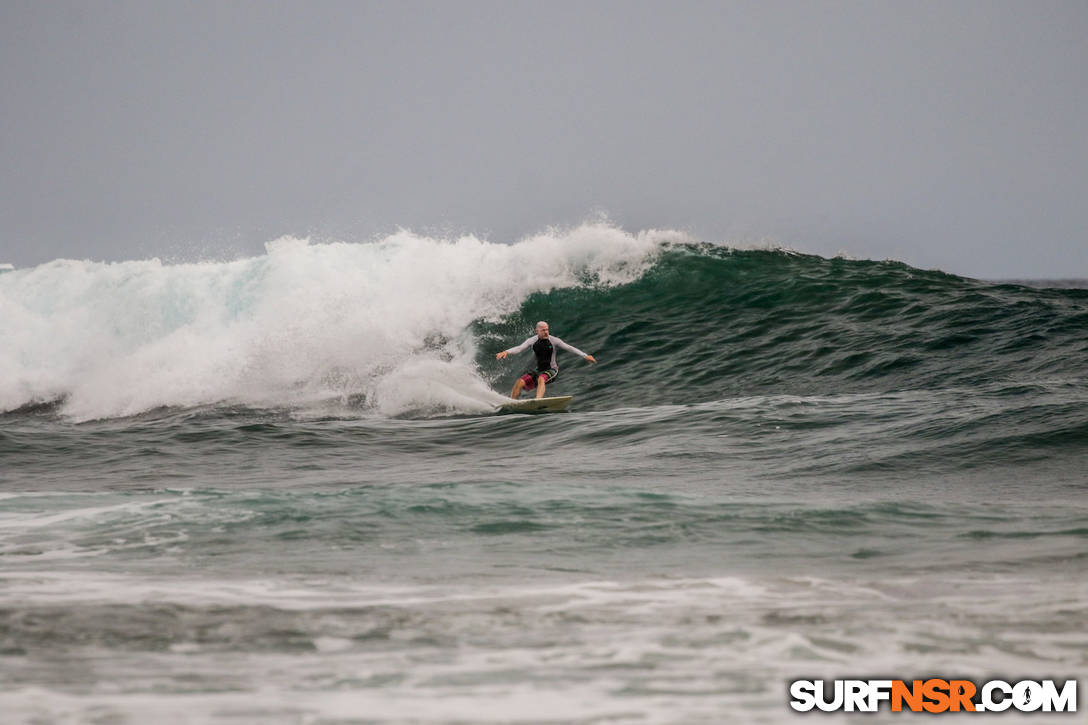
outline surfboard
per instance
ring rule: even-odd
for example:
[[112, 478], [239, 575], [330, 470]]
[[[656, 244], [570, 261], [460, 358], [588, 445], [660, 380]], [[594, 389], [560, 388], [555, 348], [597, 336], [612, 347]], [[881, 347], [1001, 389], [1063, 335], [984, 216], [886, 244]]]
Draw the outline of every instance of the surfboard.
[[557, 397], [532, 398], [517, 400], [511, 400], [498, 406], [498, 411], [503, 412], [534, 413], [559, 412], [565, 410], [572, 400], [574, 396], [555, 396]]

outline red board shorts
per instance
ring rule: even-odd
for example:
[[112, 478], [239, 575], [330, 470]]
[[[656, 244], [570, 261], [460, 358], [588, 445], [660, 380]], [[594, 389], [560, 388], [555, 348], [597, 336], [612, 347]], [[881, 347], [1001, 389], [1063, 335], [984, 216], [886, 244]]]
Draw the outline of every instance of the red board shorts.
[[537, 378], [543, 374], [546, 384], [552, 382], [558, 374], [557, 368], [543, 371], [527, 371], [521, 378], [526, 387], [536, 387], [537, 383]]

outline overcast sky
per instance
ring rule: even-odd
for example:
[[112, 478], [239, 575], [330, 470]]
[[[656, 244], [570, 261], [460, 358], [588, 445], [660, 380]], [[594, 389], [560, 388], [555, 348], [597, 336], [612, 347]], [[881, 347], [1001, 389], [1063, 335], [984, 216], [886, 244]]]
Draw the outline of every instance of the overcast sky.
[[978, 277], [1088, 277], [1088, 1], [742, 2], [147, 2], [3, 0], [0, 11], [0, 261], [25, 266], [61, 257], [100, 259], [230, 257], [260, 251], [262, 242], [286, 234], [359, 240], [403, 226], [425, 233], [473, 233], [504, 243], [552, 225], [573, 225], [603, 212], [625, 229], [682, 228], [712, 242], [774, 240], [803, 251], [900, 260]]

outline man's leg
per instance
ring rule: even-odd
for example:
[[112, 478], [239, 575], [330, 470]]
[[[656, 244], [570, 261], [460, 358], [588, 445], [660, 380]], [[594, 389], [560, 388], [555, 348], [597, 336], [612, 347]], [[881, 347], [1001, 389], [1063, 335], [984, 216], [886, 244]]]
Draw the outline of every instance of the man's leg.
[[537, 383], [536, 398], [538, 399], [544, 397], [546, 382], [547, 377], [545, 373], [541, 373], [538, 377]]
[[515, 383], [512, 391], [511, 396], [514, 399], [518, 399], [521, 393], [525, 386], [524, 380], [519, 377]]

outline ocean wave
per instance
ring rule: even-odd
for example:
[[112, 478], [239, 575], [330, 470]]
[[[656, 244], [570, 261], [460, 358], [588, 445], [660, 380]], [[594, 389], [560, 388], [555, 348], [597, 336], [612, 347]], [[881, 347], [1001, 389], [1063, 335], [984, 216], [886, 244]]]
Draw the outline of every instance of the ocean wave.
[[824, 395], [972, 386], [1031, 386], [1044, 379], [1088, 380], [1083, 331], [1088, 323], [1088, 290], [987, 283], [891, 262], [833, 259], [774, 249], [743, 250], [692, 241], [678, 232], [629, 233], [603, 223], [542, 234], [508, 246], [466, 237], [445, 241], [402, 232], [377, 242], [315, 244], [289, 237], [268, 244], [265, 256], [234, 261], [171, 265], [152, 260], [110, 264], [62, 260], [0, 277], [0, 316], [7, 322], [8, 342], [0, 351], [0, 411], [53, 412], [79, 420], [131, 416], [164, 407], [187, 408], [217, 404], [391, 417], [483, 413], [492, 410], [521, 368], [520, 361], [495, 361], [493, 353], [529, 336], [536, 319], [548, 319], [557, 335], [596, 355], [601, 364], [591, 369], [563, 354], [564, 373], [551, 390], [579, 394], [610, 405], [679, 404], [750, 395]]
[[293, 406], [331, 397], [361, 396], [386, 415], [422, 407], [454, 409], [487, 407], [496, 397], [474, 372], [475, 344], [464, 330], [475, 320], [497, 320], [514, 313], [528, 296], [583, 284], [618, 285], [640, 277], [664, 241], [682, 239], [677, 233], [646, 232], [634, 235], [600, 224], [542, 234], [511, 245], [491, 243], [470, 236], [449, 240], [421, 237], [405, 231], [371, 244], [315, 243], [289, 237], [269, 243], [264, 256], [228, 262], [165, 264], [156, 259], [109, 264], [64, 259], [0, 277], [0, 318], [5, 320], [6, 343], [0, 351], [0, 410], [6, 411], [61, 400], [63, 414], [80, 420], [131, 415], [163, 406], [190, 406], [227, 401], [250, 405]]

